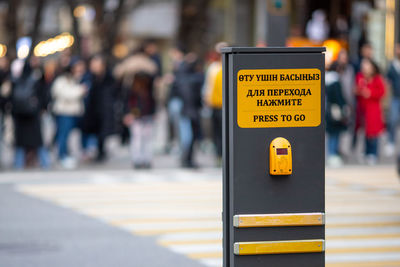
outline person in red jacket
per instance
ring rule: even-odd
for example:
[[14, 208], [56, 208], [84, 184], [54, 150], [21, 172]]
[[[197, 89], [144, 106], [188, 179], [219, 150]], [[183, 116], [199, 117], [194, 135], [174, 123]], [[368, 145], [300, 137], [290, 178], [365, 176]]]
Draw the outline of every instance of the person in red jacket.
[[360, 72], [356, 75], [356, 96], [357, 100], [356, 121], [356, 129], [364, 128], [366, 140], [366, 159], [368, 164], [374, 164], [377, 162], [378, 138], [380, 136], [384, 129], [383, 113], [381, 105], [381, 100], [385, 93], [385, 88], [383, 79], [380, 74], [378, 66], [370, 59], [362, 59]]

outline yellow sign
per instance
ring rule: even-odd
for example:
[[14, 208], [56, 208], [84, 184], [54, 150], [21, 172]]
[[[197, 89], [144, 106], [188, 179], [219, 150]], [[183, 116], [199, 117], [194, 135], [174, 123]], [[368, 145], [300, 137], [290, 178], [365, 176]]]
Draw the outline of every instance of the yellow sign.
[[240, 70], [237, 75], [237, 119], [239, 127], [244, 128], [263, 128], [286, 127], [315, 127], [320, 125], [321, 121], [321, 71], [318, 69], [253, 69], [251, 70]]

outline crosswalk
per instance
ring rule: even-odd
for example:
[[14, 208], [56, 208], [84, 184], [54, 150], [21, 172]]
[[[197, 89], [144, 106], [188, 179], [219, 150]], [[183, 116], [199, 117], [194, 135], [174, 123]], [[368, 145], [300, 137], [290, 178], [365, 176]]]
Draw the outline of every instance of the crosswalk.
[[[186, 170], [171, 169], [146, 172], [125, 173], [113, 172], [91, 173], [89, 179], [79, 183], [19, 184], [16, 189], [25, 194], [48, 201], [98, 219], [136, 235], [155, 237], [159, 245], [209, 266], [222, 266], [222, 223], [221, 219], [222, 203], [222, 190], [221, 173], [217, 170], [190, 171]], [[326, 201], [327, 205], [326, 252], [327, 267], [400, 266], [400, 184], [394, 172], [390, 167], [366, 168], [354, 168], [327, 171]]]

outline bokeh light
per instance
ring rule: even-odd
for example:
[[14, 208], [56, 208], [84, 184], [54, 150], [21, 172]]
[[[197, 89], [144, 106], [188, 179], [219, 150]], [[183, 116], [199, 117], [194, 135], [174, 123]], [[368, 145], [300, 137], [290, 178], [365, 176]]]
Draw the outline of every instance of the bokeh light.
[[7, 46], [3, 44], [0, 44], [0, 57], [4, 57], [6, 55], [7, 51]]
[[323, 46], [325, 46], [327, 51], [326, 52], [327, 58], [328, 59], [332, 61], [335, 61], [337, 58], [339, 53], [342, 48], [341, 44], [336, 40], [332, 39], [327, 39], [329, 40], [324, 41], [322, 45]]
[[77, 6], [74, 10], [73, 13], [75, 17], [80, 18], [84, 16], [85, 16], [86, 12], [86, 7], [82, 5], [79, 5], [81, 6]]
[[34, 55], [40, 57], [45, 57], [54, 53], [62, 51], [72, 46], [74, 42], [74, 38], [71, 34], [67, 33], [63, 33], [53, 38], [47, 39], [49, 40], [41, 41], [34, 49]]
[[28, 45], [26, 44], [24, 44], [20, 46], [17, 51], [17, 56], [19, 59], [23, 59], [27, 57], [29, 55], [29, 51], [30, 49]]

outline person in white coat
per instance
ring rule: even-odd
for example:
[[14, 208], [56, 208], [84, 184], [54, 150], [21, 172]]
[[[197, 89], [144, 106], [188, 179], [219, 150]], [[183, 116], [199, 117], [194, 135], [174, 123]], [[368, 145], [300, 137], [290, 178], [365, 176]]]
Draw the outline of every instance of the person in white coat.
[[80, 65], [85, 63], [81, 60], [77, 60], [72, 63], [70, 67], [54, 81], [51, 91], [53, 102], [53, 113], [55, 113], [57, 130], [56, 138], [56, 142], [58, 149], [58, 158], [60, 161], [62, 167], [69, 169], [76, 167], [76, 160], [69, 156], [68, 147], [68, 139], [72, 130], [77, 127], [78, 121], [84, 112], [84, 104], [83, 99], [87, 90], [86, 85], [81, 84], [79, 79], [82, 77], [82, 65]]
[[316, 43], [320, 43], [326, 40], [329, 36], [330, 27], [326, 19], [326, 15], [324, 11], [317, 9], [319, 10], [315, 10], [312, 14], [312, 18], [307, 22], [306, 30], [306, 34], [308, 38], [312, 41]]

